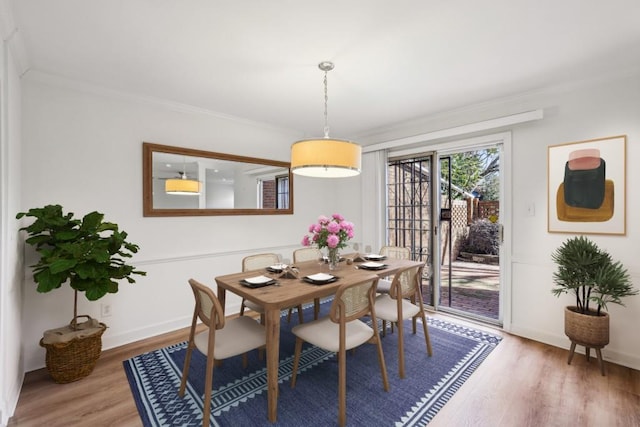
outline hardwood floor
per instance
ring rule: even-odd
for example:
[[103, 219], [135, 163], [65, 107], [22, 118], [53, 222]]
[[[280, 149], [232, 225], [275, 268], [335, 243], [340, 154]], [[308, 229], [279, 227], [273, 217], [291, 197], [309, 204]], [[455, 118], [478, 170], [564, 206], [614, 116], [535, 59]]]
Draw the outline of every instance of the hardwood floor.
[[[590, 426], [623, 427], [640, 426], [640, 371], [606, 363], [606, 377], [601, 376], [595, 358], [588, 364], [583, 355], [575, 355], [571, 366], [567, 365], [568, 351], [528, 340], [474, 324], [476, 328], [487, 329], [503, 336], [503, 340], [430, 423], [429, 427], [486, 426], [496, 427], [531, 426]], [[185, 340], [189, 331], [185, 329], [113, 349], [104, 351], [94, 371], [89, 377], [73, 383], [61, 385], [53, 383], [44, 369], [27, 373], [16, 411], [8, 426], [33, 426], [63, 427], [86, 426], [140, 426], [141, 422], [122, 366], [122, 361], [139, 354]], [[438, 314], [434, 316], [462, 323], [466, 322]]]

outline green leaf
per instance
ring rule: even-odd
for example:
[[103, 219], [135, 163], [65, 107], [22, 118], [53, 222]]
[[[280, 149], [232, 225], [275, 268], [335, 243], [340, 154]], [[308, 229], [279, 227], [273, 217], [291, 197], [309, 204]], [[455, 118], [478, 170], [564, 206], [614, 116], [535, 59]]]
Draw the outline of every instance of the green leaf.
[[77, 265], [77, 261], [73, 259], [59, 259], [52, 262], [50, 266], [51, 273], [54, 274], [60, 273], [71, 269]]

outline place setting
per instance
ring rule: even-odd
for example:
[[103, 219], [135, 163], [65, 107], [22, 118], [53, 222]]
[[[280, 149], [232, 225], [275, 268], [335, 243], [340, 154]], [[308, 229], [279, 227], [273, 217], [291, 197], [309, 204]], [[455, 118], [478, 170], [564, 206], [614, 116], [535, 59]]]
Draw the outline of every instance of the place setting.
[[240, 280], [240, 284], [246, 287], [253, 288], [258, 288], [271, 285], [278, 285], [277, 279], [262, 275], [251, 277]]
[[301, 279], [304, 281], [311, 284], [318, 285], [322, 285], [332, 283], [338, 280], [338, 277], [330, 274], [324, 273], [318, 273], [306, 276]]
[[367, 261], [358, 265], [356, 268], [360, 269], [371, 270], [382, 270], [388, 267], [388, 265], [380, 262], [372, 261]]

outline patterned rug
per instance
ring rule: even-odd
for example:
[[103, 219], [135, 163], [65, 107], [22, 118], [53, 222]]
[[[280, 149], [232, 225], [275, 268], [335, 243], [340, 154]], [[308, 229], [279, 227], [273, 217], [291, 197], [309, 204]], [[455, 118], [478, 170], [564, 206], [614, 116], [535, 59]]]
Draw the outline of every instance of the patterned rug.
[[[398, 378], [397, 333], [388, 333], [382, 340], [391, 391], [384, 392], [374, 344], [361, 346], [347, 357], [347, 426], [425, 426], [498, 344], [500, 337], [453, 323], [429, 318], [428, 323], [434, 356], [428, 357], [420, 323], [416, 335], [411, 334], [410, 322], [405, 322], [405, 379]], [[282, 318], [279, 382], [278, 419], [274, 424], [268, 422], [265, 360], [259, 360], [257, 350], [249, 353], [249, 366], [243, 370], [241, 357], [226, 359], [221, 367], [215, 368], [211, 426], [324, 426], [337, 424], [338, 400], [337, 394], [338, 368], [335, 355], [305, 343], [296, 386], [293, 390], [289, 385], [291, 374], [295, 337], [288, 331], [297, 322], [295, 312], [290, 324]], [[185, 398], [177, 396], [186, 349], [184, 342], [140, 355], [123, 362], [135, 401], [144, 426], [200, 426], [202, 421], [205, 357], [196, 350], [193, 354]], [[312, 319], [311, 305], [305, 308], [305, 319]], [[324, 302], [321, 313], [327, 312], [331, 302]]]

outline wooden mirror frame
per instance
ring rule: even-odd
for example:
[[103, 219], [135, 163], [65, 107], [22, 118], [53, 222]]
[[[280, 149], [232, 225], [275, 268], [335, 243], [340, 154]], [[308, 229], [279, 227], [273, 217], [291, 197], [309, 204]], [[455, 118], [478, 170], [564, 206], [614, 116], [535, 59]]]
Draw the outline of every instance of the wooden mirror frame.
[[[258, 158], [241, 156], [208, 151], [143, 142], [143, 216], [148, 217], [193, 216], [247, 215], [280, 215], [293, 214], [293, 176], [289, 162], [285, 162]], [[259, 208], [224, 208], [214, 209], [204, 208], [200, 209], [186, 208], [167, 208], [159, 209], [153, 207], [153, 153], [164, 153], [237, 162], [254, 164], [262, 166], [280, 167], [288, 169], [289, 185], [289, 207], [285, 209]]]

